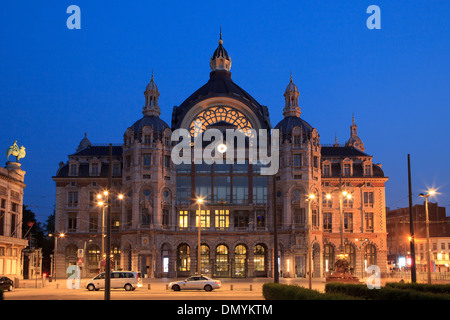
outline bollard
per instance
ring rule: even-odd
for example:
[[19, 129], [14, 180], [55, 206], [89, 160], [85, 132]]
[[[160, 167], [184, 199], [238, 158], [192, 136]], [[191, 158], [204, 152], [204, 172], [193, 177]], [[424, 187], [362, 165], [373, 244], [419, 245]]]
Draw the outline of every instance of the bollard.
[[152, 285], [148, 284], [148, 290], [151, 290], [151, 286]]
[[168, 288], [168, 284], [166, 284], [166, 290], [170, 289]]
[[230, 290], [233, 291], [233, 285], [231, 283], [230, 288]]
[[250, 291], [252, 291], [252, 284], [250, 284]]

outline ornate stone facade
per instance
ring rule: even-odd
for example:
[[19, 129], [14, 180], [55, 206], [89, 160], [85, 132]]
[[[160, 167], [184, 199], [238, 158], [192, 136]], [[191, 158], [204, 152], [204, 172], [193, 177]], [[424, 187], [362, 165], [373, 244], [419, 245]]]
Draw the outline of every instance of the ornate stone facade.
[[[376, 263], [384, 272], [386, 261], [385, 195], [384, 184], [387, 180], [380, 166], [372, 164], [372, 156], [363, 152], [361, 139], [357, 138], [356, 123], [352, 123], [350, 141], [344, 146], [322, 146], [318, 131], [300, 117], [299, 92], [291, 77], [285, 92], [284, 119], [274, 127], [280, 131], [280, 167], [276, 176], [265, 176], [261, 174], [262, 163], [220, 164], [191, 163], [175, 165], [171, 158], [174, 142], [170, 140], [174, 130], [184, 128], [194, 136], [214, 127], [222, 132], [230, 128], [272, 130], [267, 107], [259, 103], [231, 80], [231, 60], [221, 40], [210, 61], [211, 71], [209, 81], [173, 110], [171, 127], [160, 119], [159, 91], [152, 77], [144, 93], [145, 101], [143, 116], [125, 131], [123, 145], [114, 147], [112, 168], [113, 178], [113, 189], [126, 195], [122, 202], [116, 202], [112, 209], [112, 234], [113, 268], [137, 270], [150, 277], [181, 277], [196, 273], [198, 225], [201, 225], [201, 272], [217, 277], [273, 277], [273, 207], [277, 209], [279, 232], [279, 268], [285, 277], [301, 277], [306, 275], [306, 260], [307, 242], [313, 247], [314, 277], [325, 277], [328, 270], [333, 265], [341, 243], [350, 260], [352, 271], [362, 274], [365, 266]], [[58, 172], [53, 178], [56, 182], [56, 228], [67, 235], [58, 245], [57, 271], [62, 272], [76, 260], [76, 249], [84, 248], [86, 253], [82, 276], [93, 276], [100, 268], [102, 211], [96, 204], [95, 195], [107, 187], [108, 155], [106, 146], [93, 145], [85, 137], [67, 163], [61, 163]], [[197, 197], [203, 197], [205, 202], [198, 210]], [[310, 203], [306, 201], [309, 194], [315, 194], [315, 200]], [[351, 199], [342, 197], [342, 190], [352, 195]], [[197, 119], [203, 120], [202, 126], [194, 126]], [[308, 232], [308, 220], [312, 231]], [[340, 233], [341, 217], [343, 229]]]

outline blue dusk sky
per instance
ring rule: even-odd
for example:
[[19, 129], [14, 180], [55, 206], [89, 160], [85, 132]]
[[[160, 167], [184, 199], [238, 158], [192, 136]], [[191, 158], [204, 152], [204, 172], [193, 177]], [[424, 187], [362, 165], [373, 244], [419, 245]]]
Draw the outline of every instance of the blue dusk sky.
[[[173, 106], [180, 104], [209, 79], [209, 60], [218, 43], [219, 27], [222, 26], [224, 46], [232, 58], [232, 79], [260, 103], [268, 106], [272, 125], [276, 125], [283, 118], [284, 94], [291, 72], [300, 92], [301, 117], [319, 131], [321, 144], [333, 144], [336, 135], [339, 143], [344, 144], [349, 137], [352, 118], [354, 112], [359, 134], [375, 163], [380, 163], [389, 180], [386, 184], [386, 206], [393, 208], [408, 206], [407, 154], [411, 154], [414, 204], [423, 202], [418, 194], [432, 187], [438, 188], [439, 194], [430, 200], [450, 209], [450, 147], [449, 143], [450, 93], [450, 4], [449, 0], [421, 1], [334, 1], [112, 1], [53, 1], [9, 1], [2, 3], [0, 15], [0, 103], [1, 113], [0, 146], [4, 151], [16, 140], [27, 149], [27, 157], [20, 162], [26, 172], [24, 201], [42, 223], [53, 212], [55, 197], [55, 182], [51, 179], [56, 173], [60, 161], [67, 162], [69, 154], [74, 153], [85, 132], [92, 143], [122, 143], [125, 130], [141, 117], [144, 100], [143, 92], [153, 69], [155, 80], [160, 92], [161, 118], [170, 125]], [[66, 8], [75, 4], [81, 8], [81, 30], [68, 30]], [[381, 10], [381, 30], [369, 30], [365, 22], [371, 15], [365, 12], [370, 5], [377, 5]]]

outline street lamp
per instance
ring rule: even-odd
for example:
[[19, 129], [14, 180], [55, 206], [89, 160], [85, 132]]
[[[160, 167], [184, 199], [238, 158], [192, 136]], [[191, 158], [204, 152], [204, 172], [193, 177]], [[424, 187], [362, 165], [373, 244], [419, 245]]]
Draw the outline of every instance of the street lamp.
[[196, 201], [198, 205], [198, 252], [197, 265], [198, 275], [201, 275], [201, 205], [204, 201], [204, 199], [199, 197], [198, 197]]
[[311, 212], [311, 203], [315, 198], [315, 194], [309, 194], [307, 199], [308, 203], [308, 231], [307, 254], [308, 264], [307, 262], [308, 270], [308, 277], [309, 289], [312, 289], [312, 251], [311, 244], [312, 230], [311, 225], [312, 221]]
[[426, 241], [427, 261], [427, 278], [428, 284], [431, 284], [431, 260], [430, 253], [429, 232], [429, 222], [428, 201], [428, 197], [433, 195], [437, 192], [434, 190], [429, 190], [427, 194], [420, 193], [419, 196], [425, 198], [425, 203], [426, 223]]
[[53, 261], [52, 265], [53, 267], [53, 271], [52, 275], [55, 281], [56, 281], [56, 266], [57, 248], [57, 241], [58, 237], [63, 238], [65, 237], [65, 235], [64, 233], [56, 234], [51, 234], [51, 233], [47, 235], [50, 237], [54, 237], [55, 241], [54, 250]]

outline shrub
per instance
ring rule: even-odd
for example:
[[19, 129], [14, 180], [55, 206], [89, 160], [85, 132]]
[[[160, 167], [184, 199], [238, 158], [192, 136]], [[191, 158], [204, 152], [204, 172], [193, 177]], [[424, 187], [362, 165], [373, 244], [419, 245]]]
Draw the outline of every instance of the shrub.
[[442, 294], [450, 294], [450, 285], [446, 284], [433, 284], [411, 283], [401, 283], [396, 282], [392, 283], [386, 283], [386, 287], [394, 288], [399, 289], [405, 289], [416, 290], [416, 291], [433, 293]]
[[309, 289], [299, 286], [295, 284], [291, 285], [272, 283], [265, 283], [263, 286], [263, 295], [266, 300], [359, 300], [359, 298], [337, 293], [326, 294], [318, 291]]
[[429, 292], [422, 292], [410, 289], [400, 289], [388, 286], [377, 289], [369, 289], [366, 285], [360, 284], [327, 283], [325, 289], [326, 293], [332, 293], [343, 294], [371, 300], [450, 300], [450, 294], [437, 294]]

